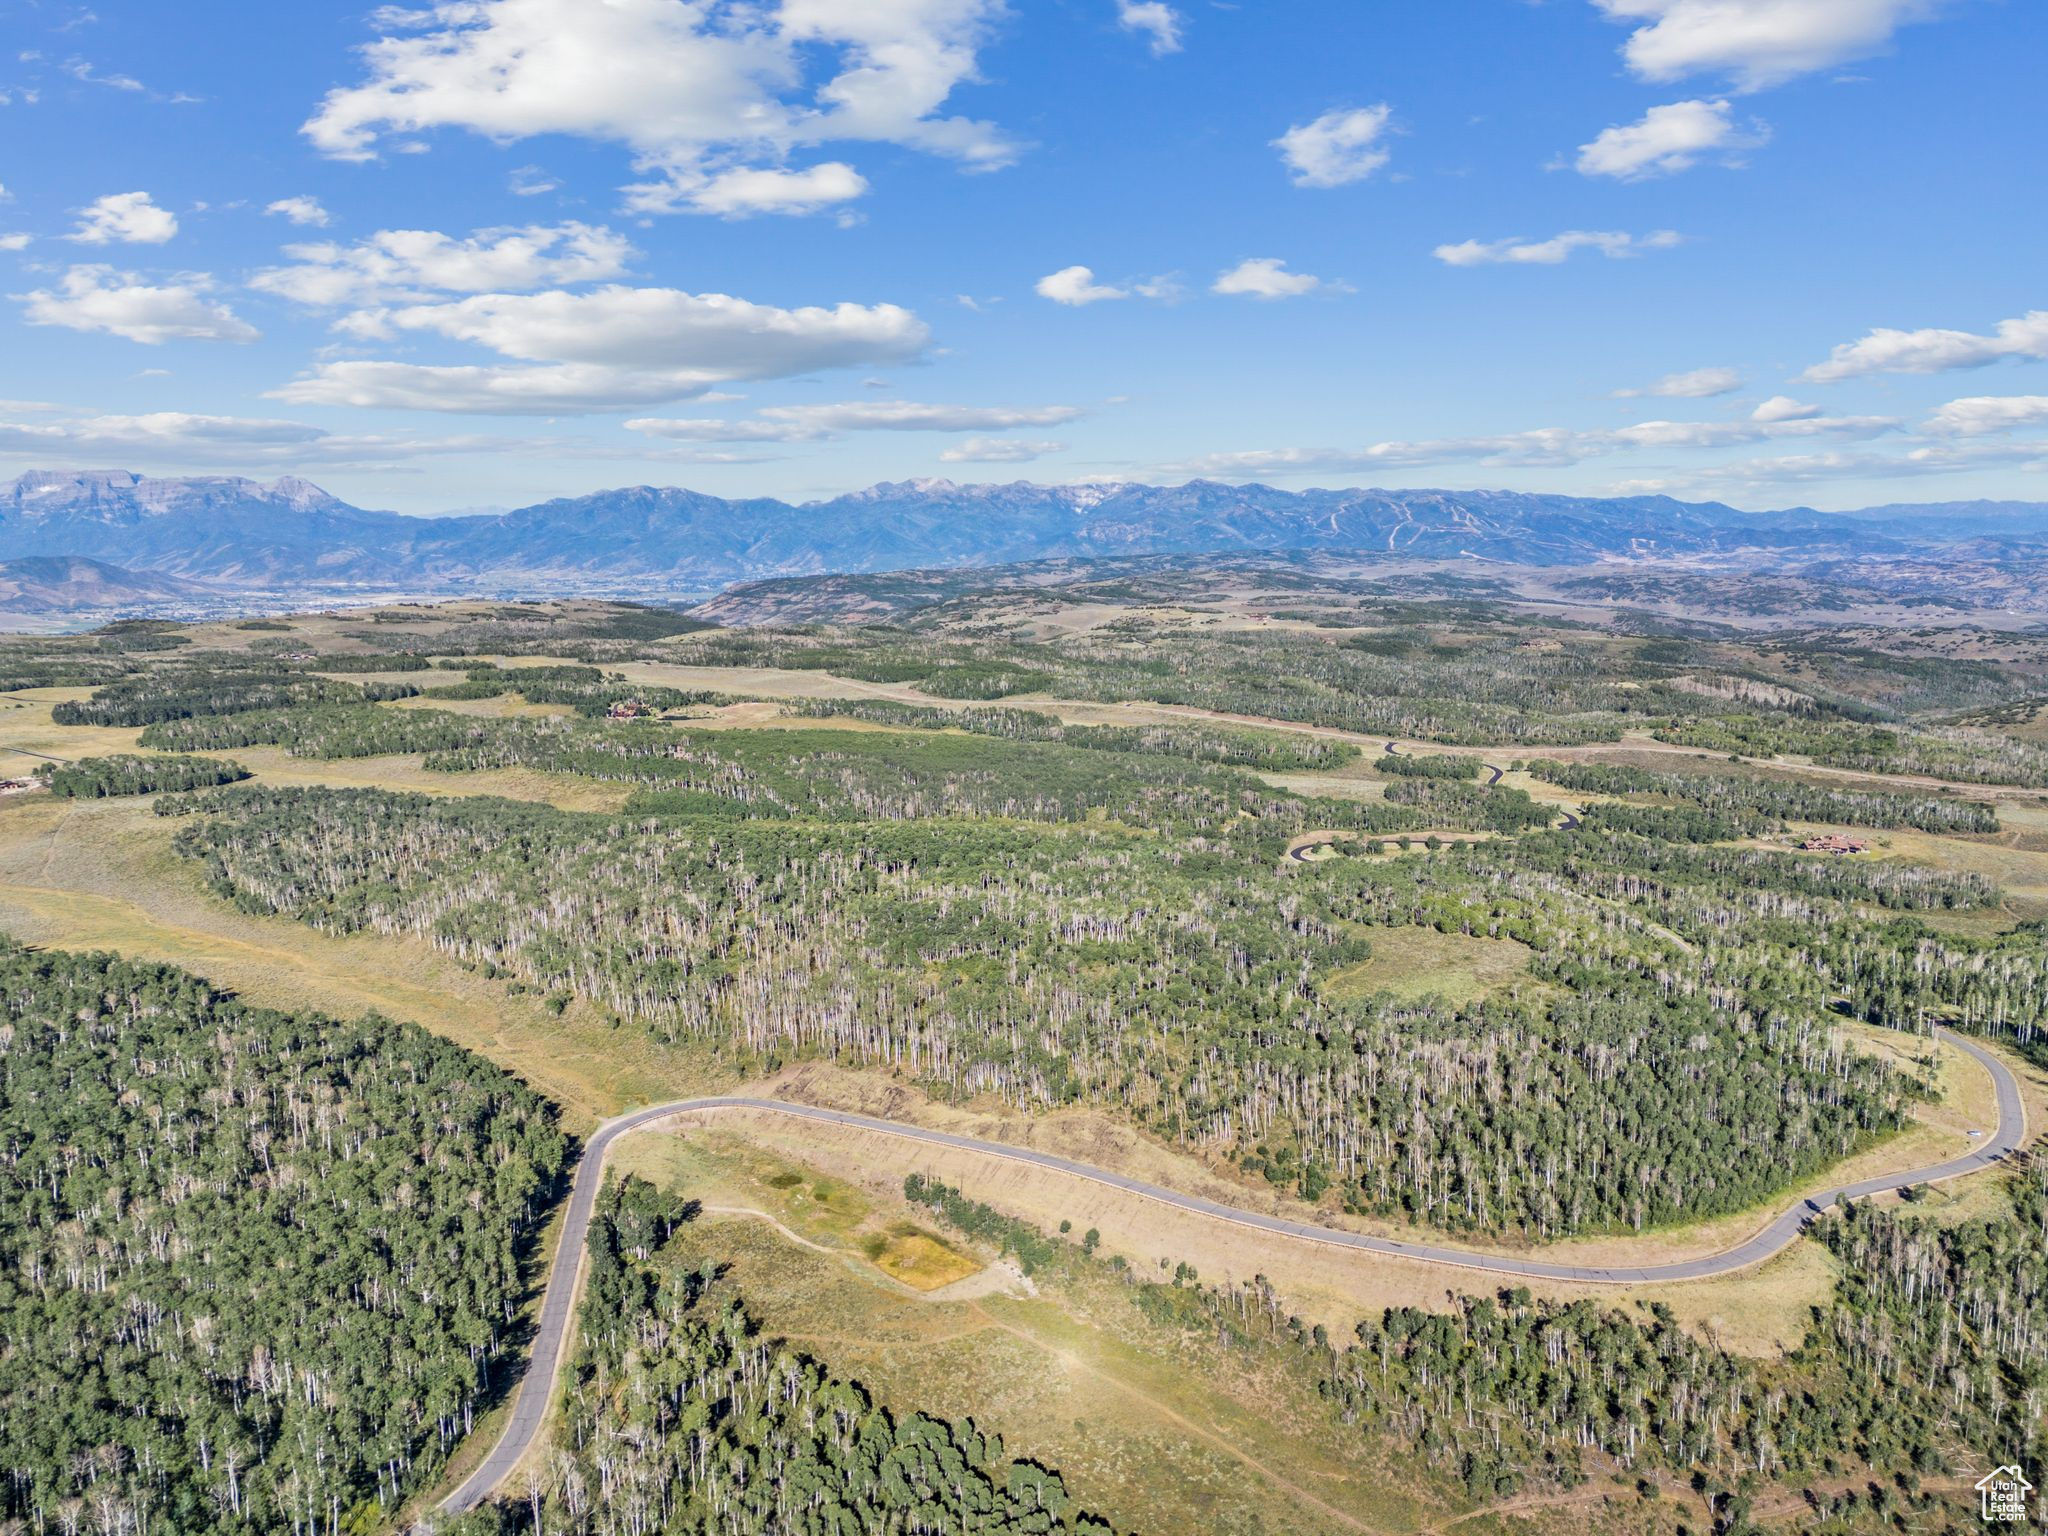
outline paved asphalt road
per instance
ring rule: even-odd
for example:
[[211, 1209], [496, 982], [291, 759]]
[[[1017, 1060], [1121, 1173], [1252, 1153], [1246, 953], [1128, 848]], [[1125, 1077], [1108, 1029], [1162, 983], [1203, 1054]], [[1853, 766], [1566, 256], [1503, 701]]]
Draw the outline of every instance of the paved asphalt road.
[[867, 1130], [1048, 1168], [1268, 1234], [1339, 1247], [1447, 1264], [1503, 1277], [1623, 1284], [1692, 1280], [1724, 1274], [1758, 1263], [1791, 1245], [1812, 1220], [1835, 1203], [1917, 1184], [1947, 1180], [1980, 1170], [2018, 1150], [2026, 1138], [2026, 1118], [2018, 1084], [2006, 1066], [1968, 1039], [1937, 1032], [1983, 1064], [1995, 1080], [2000, 1123], [1974, 1152], [1935, 1166], [1825, 1191], [1795, 1203], [1745, 1242], [1713, 1256], [1646, 1267], [1600, 1267], [1547, 1262], [1341, 1231], [1239, 1209], [1043, 1152], [799, 1103], [739, 1097], [709, 1097], [653, 1106], [608, 1122], [591, 1137], [576, 1171], [565, 1222], [549, 1278], [527, 1370], [502, 1437], [478, 1468], [441, 1506], [454, 1513], [473, 1508], [508, 1478], [540, 1430], [569, 1338], [575, 1292], [607, 1151], [622, 1135], [683, 1114], [735, 1109], [762, 1111]]

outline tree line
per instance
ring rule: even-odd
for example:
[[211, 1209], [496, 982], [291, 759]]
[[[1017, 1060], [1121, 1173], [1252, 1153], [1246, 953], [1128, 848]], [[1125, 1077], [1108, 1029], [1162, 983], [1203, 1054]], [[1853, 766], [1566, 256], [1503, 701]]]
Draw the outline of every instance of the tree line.
[[120, 754], [86, 758], [67, 764], [45, 764], [37, 774], [59, 797], [92, 799], [184, 791], [236, 783], [252, 777], [249, 771], [237, 763], [204, 757]]
[[1752, 828], [1792, 820], [1881, 828], [1911, 827], [1934, 832], [1986, 834], [2000, 830], [1994, 809], [1982, 803], [1935, 796], [1822, 786], [1796, 780], [1726, 773], [1666, 772], [1628, 766], [1538, 759], [1527, 764], [1527, 772], [1546, 782], [1584, 793], [1612, 796], [1635, 795], [1667, 797], [1731, 819], [1734, 824]]
[[33, 951], [0, 942], [0, 1388], [0, 1519], [25, 1529], [127, 1533], [328, 1533], [374, 1526], [435, 1477], [497, 1387], [497, 1368], [513, 1340], [520, 1262], [558, 1182], [566, 1151], [550, 1105], [485, 1061], [418, 1028], [372, 1016], [349, 1022], [249, 1008], [186, 972], [102, 955]]

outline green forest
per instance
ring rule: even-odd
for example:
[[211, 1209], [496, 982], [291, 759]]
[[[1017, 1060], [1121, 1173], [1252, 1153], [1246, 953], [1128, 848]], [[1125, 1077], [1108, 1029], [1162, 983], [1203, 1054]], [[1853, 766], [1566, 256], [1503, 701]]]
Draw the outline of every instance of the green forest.
[[2012, 1213], [1950, 1225], [1857, 1204], [1820, 1222], [1813, 1236], [1842, 1266], [1838, 1291], [1787, 1357], [1762, 1362], [1733, 1355], [1685, 1330], [1662, 1303], [1619, 1309], [1590, 1301], [1544, 1302], [1520, 1287], [1460, 1297], [1451, 1311], [1393, 1307], [1362, 1320], [1345, 1340], [1303, 1325], [1262, 1278], [1238, 1287], [1132, 1281], [1132, 1300], [1148, 1315], [1242, 1352], [1275, 1351], [1309, 1373], [1344, 1423], [1392, 1440], [1455, 1478], [1479, 1501], [1582, 1485], [1610, 1465], [1633, 1481], [1657, 1474], [1699, 1487], [1714, 1506], [1716, 1531], [1748, 1534], [1754, 1497], [1769, 1485], [1833, 1480], [1858, 1467], [1875, 1472], [1812, 1511], [1844, 1519], [1861, 1506], [1884, 1522], [1940, 1518], [1942, 1509], [1921, 1484], [1954, 1463], [1958, 1447], [2000, 1446], [2030, 1467], [2048, 1462], [2042, 1395], [2048, 1391], [2048, 1170], [2035, 1163], [2008, 1180]]
[[87, 758], [68, 764], [44, 764], [37, 774], [59, 797], [92, 799], [182, 791], [236, 783], [251, 777], [248, 770], [233, 762], [197, 756], [123, 754], [105, 757]]
[[[1920, 1083], [1844, 1046], [1828, 1022], [1845, 987], [1857, 1014], [1910, 1026], [1957, 1009], [2029, 1039], [2047, 1002], [2038, 944], [1937, 938], [1908, 914], [1985, 905], [1989, 886], [1899, 865], [1852, 866], [1604, 833], [1540, 832], [1394, 859], [1279, 868], [1261, 818], [1204, 816], [1182, 833], [1177, 796], [1151, 828], [930, 818], [843, 825], [704, 813], [610, 816], [366, 791], [229, 789], [160, 806], [190, 819], [176, 840], [224, 897], [331, 931], [408, 935], [547, 994], [584, 996], [669, 1042], [698, 1041], [755, 1066], [809, 1053], [893, 1068], [949, 1095], [995, 1094], [1019, 1108], [1121, 1103], [1162, 1134], [1196, 1147], [1295, 1149], [1303, 1183], [1366, 1211], [1547, 1237], [1608, 1228], [1637, 1229], [1741, 1208], [1897, 1128]], [[1327, 979], [1370, 958], [1376, 932], [1420, 926], [1527, 944], [1532, 974], [1549, 984], [1466, 1008], [1330, 996]], [[1784, 965], [1784, 913], [1802, 913], [1806, 966]], [[1919, 963], [1929, 944], [1969, 959], [1936, 971]]]
[[[138, 845], [180, 899], [283, 937], [402, 941], [464, 985], [500, 984], [548, 1030], [575, 1027], [679, 1082], [732, 1084], [815, 1062], [990, 1115], [1091, 1109], [1271, 1201], [1469, 1241], [1631, 1240], [1759, 1210], [1909, 1130], [1939, 1089], [1932, 1032], [1955, 1029], [2048, 1065], [2048, 907], [2011, 883], [2040, 851], [2048, 646], [1992, 636], [1980, 660], [1879, 638], [1535, 616], [1446, 576], [1424, 601], [1375, 580], [1272, 579], [1250, 620], [1182, 572], [1143, 572], [945, 601], [884, 623], [731, 628], [631, 605], [409, 604], [204, 629], [147, 623], [0, 643], [0, 680], [56, 734], [21, 738], [49, 791], [0, 807], [44, 869], [100, 844], [64, 842], [67, 819]], [[554, 1106], [491, 1062], [408, 1023], [259, 1009], [184, 970], [0, 941], [0, 1531], [377, 1533], [420, 1511], [516, 1375], [537, 1240], [573, 1161]], [[1476, 1504], [1583, 1489], [1690, 1490], [1719, 1534], [1753, 1531], [1763, 1492], [1826, 1483], [1806, 1511], [1821, 1528], [1909, 1529], [1942, 1513], [1930, 1488], [1990, 1446], [2039, 1472], [2048, 1445], [2048, 1179], [2022, 1157], [1962, 1213], [1858, 1205], [1814, 1224], [1833, 1282], [1789, 1356], [1751, 1360], [1663, 1306], [1547, 1301], [1515, 1287], [1308, 1328], [1269, 1283], [1205, 1285], [1188, 1262], [1147, 1276], [1100, 1254], [1104, 1233], [1041, 1232], [988, 1193], [912, 1174], [902, 1201], [1053, 1293], [1077, 1277], [1119, 1289], [1144, 1320], [1297, 1387], [1317, 1415]], [[775, 1336], [688, 1224], [690, 1195], [620, 1178], [603, 1195], [551, 1454], [450, 1533], [1109, 1532], [1097, 1499], [971, 1418], [935, 1418]], [[1797, 852], [1801, 823], [1893, 833], [1853, 859]]]
[[513, 1337], [521, 1258], [551, 1201], [567, 1150], [548, 1104], [486, 1062], [413, 1026], [373, 1017], [347, 1022], [248, 1009], [191, 974], [102, 954], [38, 953], [0, 943], [0, 1128], [9, 1176], [0, 1186], [0, 1458], [0, 1515], [27, 1530], [310, 1533], [373, 1527], [430, 1482], [499, 1388]]

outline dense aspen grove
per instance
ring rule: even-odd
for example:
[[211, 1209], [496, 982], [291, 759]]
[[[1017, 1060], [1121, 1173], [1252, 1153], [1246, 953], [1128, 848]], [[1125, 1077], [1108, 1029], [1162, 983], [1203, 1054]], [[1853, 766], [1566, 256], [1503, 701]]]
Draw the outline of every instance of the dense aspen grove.
[[113, 656], [81, 655], [49, 657], [26, 650], [18, 641], [11, 647], [0, 641], [0, 693], [14, 693], [26, 689], [57, 687], [70, 688], [81, 687], [96, 688], [126, 674], [127, 666]]
[[516, 693], [530, 703], [564, 705], [587, 717], [603, 716], [613, 707], [627, 704], [651, 712], [675, 710], [701, 704], [727, 702], [727, 695], [637, 684], [593, 666], [542, 665], [507, 668], [486, 664], [466, 667], [463, 682], [423, 688], [426, 697], [438, 699], [484, 699]]
[[[1607, 741], [1620, 736], [1619, 715], [1635, 712], [1640, 699], [1581, 656], [1484, 646], [1447, 655], [1432, 647], [1393, 655], [1302, 636], [1174, 636], [1168, 645], [1072, 639], [1054, 645], [976, 646], [876, 631], [821, 635], [721, 631], [677, 641], [667, 648], [676, 659], [701, 665], [790, 667], [829, 670], [868, 681], [916, 683], [921, 690], [949, 697], [930, 680], [976, 663], [1019, 684], [1012, 693], [1038, 692], [1103, 702], [1140, 701], [1283, 719], [1391, 736], [1450, 741]], [[999, 658], [1013, 658], [1014, 671], [1001, 673]]]
[[1520, 937], [1538, 946], [1535, 971], [1568, 986], [1597, 989], [1626, 974], [1654, 977], [1659, 990], [1702, 999], [1737, 1028], [1775, 1038], [1836, 1013], [1917, 1032], [1941, 1022], [2010, 1042], [2037, 1059], [2048, 1049], [2048, 943], [2039, 922], [1983, 938], [1946, 935], [1915, 915], [1991, 907], [1998, 893], [1985, 879], [1893, 863], [1855, 864], [1751, 849], [1689, 846], [1622, 832], [1602, 834], [1589, 821], [1586, 836], [1556, 834], [1450, 848], [1434, 858], [1399, 860], [1344, 894], [1345, 914], [1364, 923], [1417, 923], [1449, 932]]
[[883, 700], [804, 699], [793, 702], [792, 713], [805, 718], [851, 718], [905, 730], [954, 730], [1015, 741], [1052, 742], [1097, 750], [1171, 756], [1272, 772], [1331, 771], [1358, 760], [1358, 747], [1343, 740], [1262, 731], [1217, 729], [1195, 725], [1096, 726], [1067, 724], [1049, 714], [1018, 708], [976, 707], [945, 708]]
[[463, 747], [428, 753], [425, 767], [453, 772], [518, 765], [642, 786], [629, 811], [733, 813], [755, 818], [887, 821], [948, 817], [991, 817], [1040, 822], [1075, 821], [1106, 814], [1128, 824], [1210, 830], [1252, 814], [1270, 832], [1326, 825], [1374, 831], [1409, 831], [1431, 826], [1477, 826], [1490, 808], [1474, 804], [1427, 815], [1370, 803], [1318, 800], [1276, 791], [1245, 772], [1171, 754], [1138, 751], [1119, 740], [1104, 751], [1085, 735], [1078, 744], [1008, 741], [934, 732], [871, 733], [837, 730], [701, 731], [585, 726], [562, 720], [511, 720], [468, 734]]
[[1534, 801], [1523, 789], [1504, 787], [1484, 788], [1461, 779], [1437, 774], [1400, 778], [1386, 786], [1385, 804], [1409, 808], [1421, 815], [1429, 826], [1450, 829], [1473, 828], [1509, 833], [1551, 825], [1557, 812]]
[[[1868, 906], [1972, 906], [1991, 899], [1989, 886], [1902, 866], [1851, 866], [1736, 850], [1679, 848], [1636, 838], [1546, 833], [1395, 859], [1277, 868], [1272, 834], [1257, 816], [1154, 817], [1149, 825], [866, 821], [564, 813], [544, 807], [348, 791], [243, 789], [161, 805], [195, 817], [177, 838], [224, 896], [331, 930], [410, 935], [553, 996], [581, 995], [671, 1041], [698, 1040], [753, 1063], [812, 1053], [893, 1069], [948, 1094], [992, 1093], [1021, 1108], [1121, 1103], [1165, 1136], [1267, 1164], [1276, 1144], [1292, 1148], [1303, 1191], [1444, 1225], [1555, 1236], [1736, 1210], [1896, 1129], [1919, 1085], [1846, 1046], [1830, 1023], [1842, 983], [1787, 963], [1795, 916], [1838, 938], [1860, 1012], [1883, 1015], [1880, 968], [1915, 975], [1897, 928], [1859, 915]], [[1329, 997], [1326, 979], [1369, 958], [1373, 931], [1421, 926], [1522, 942], [1547, 990], [1521, 989], [1470, 1008]], [[1120, 817], [1157, 810], [1141, 801], [1117, 801]]]
[[1735, 825], [1752, 830], [1792, 820], [1886, 829], [1908, 827], [1943, 833], [1992, 834], [2001, 829], [1995, 811], [1981, 803], [1933, 795], [1923, 796], [1819, 785], [1798, 780], [1723, 773], [1667, 772], [1610, 764], [1560, 762], [1541, 758], [1526, 765], [1528, 773], [1546, 782], [1582, 793], [1607, 796], [1654, 796], [1725, 816]]
[[1790, 716], [1741, 714], [1697, 717], [1660, 723], [1653, 732], [1660, 741], [1743, 757], [1800, 756], [1820, 765], [1869, 773], [1911, 775], [1985, 785], [2048, 786], [2048, 748], [2039, 743], [1979, 729], [1934, 726], [1915, 732], [1884, 726], [1809, 721]]
[[4, 940], [0, 949], [0, 1524], [11, 1530], [106, 1533], [327, 1533], [370, 1528], [433, 1479], [492, 1395], [519, 1294], [518, 1263], [551, 1199], [566, 1153], [550, 1107], [488, 1063], [415, 1027], [373, 1017], [344, 1022], [248, 1009], [185, 972], [99, 954], [35, 953]]
[[91, 799], [183, 791], [240, 782], [250, 777], [248, 770], [233, 762], [194, 756], [151, 756], [122, 754], [84, 759], [68, 764], [45, 764], [37, 774], [58, 797]]
[[209, 664], [136, 674], [98, 688], [88, 701], [65, 701], [55, 706], [52, 717], [60, 724], [134, 727], [194, 717], [220, 716], [261, 709], [287, 710], [291, 708], [363, 700], [363, 690], [356, 685], [300, 673], [257, 667], [230, 668]]
[[1000, 1438], [968, 1421], [956, 1424], [915, 1412], [893, 1414], [859, 1385], [790, 1346], [762, 1336], [714, 1262], [693, 1271], [661, 1252], [668, 1231], [687, 1211], [643, 1182], [614, 1182], [592, 1224], [584, 1296], [560, 1431], [553, 1454], [517, 1486], [503, 1490], [504, 1503], [463, 1523], [466, 1536], [548, 1531], [570, 1536], [1047, 1536], [1112, 1536], [1112, 1526], [1077, 1507], [1057, 1471], [1007, 1455]]
[[1390, 752], [1379, 757], [1373, 764], [1376, 772], [1397, 777], [1453, 781], [1472, 781], [1479, 777], [1483, 766], [1476, 758], [1445, 754], [1397, 754]]
[[1537, 1301], [1524, 1287], [1458, 1297], [1451, 1311], [1395, 1307], [1367, 1317], [1342, 1339], [1289, 1315], [1264, 1277], [1229, 1286], [1132, 1281], [1132, 1300], [1153, 1320], [1208, 1335], [1230, 1350], [1279, 1349], [1315, 1375], [1319, 1391], [1345, 1422], [1402, 1444], [1456, 1477], [1482, 1502], [1548, 1487], [1573, 1487], [1608, 1469], [1704, 1487], [1715, 1507], [1716, 1531], [1747, 1534], [1757, 1489], [1874, 1471], [1831, 1512], [1940, 1515], [1941, 1507], [1919, 1490], [1923, 1478], [1981, 1469], [1983, 1455], [2019, 1461], [2037, 1483], [2048, 1457], [2048, 1169], [2035, 1159], [2007, 1178], [2011, 1209], [1950, 1224], [1858, 1203], [1822, 1219], [1812, 1234], [1841, 1265], [1837, 1289], [1789, 1356], [1761, 1361], [1731, 1354], [1682, 1326], [1662, 1303], [1618, 1309], [1595, 1301]]
[[360, 702], [291, 709], [257, 709], [233, 714], [179, 718], [150, 725], [140, 733], [139, 745], [164, 752], [209, 752], [276, 744], [291, 756], [319, 759], [347, 758], [453, 749], [489, 732], [492, 722], [441, 710], [414, 708], [394, 710]]
[[1687, 1334], [1661, 1305], [1633, 1316], [1589, 1303], [1535, 1303], [1524, 1290], [1465, 1300], [1454, 1314], [1394, 1309], [1358, 1325], [1356, 1343], [1332, 1353], [1324, 1391], [1347, 1418], [1397, 1437], [1456, 1467], [1475, 1496], [1506, 1495], [1531, 1478], [1568, 1483], [1584, 1475], [1592, 1452], [1630, 1471], [1707, 1472], [1715, 1484], [1722, 1530], [1747, 1530], [1749, 1495], [1760, 1482], [1795, 1482], [1864, 1466], [1902, 1474], [1909, 1490], [1922, 1476], [1972, 1465], [1988, 1446], [2040, 1473], [2048, 1451], [2048, 1211], [2038, 1165], [2014, 1180], [2014, 1212], [1947, 1226], [1858, 1205], [1822, 1221], [1815, 1234], [1843, 1266], [1838, 1291], [1789, 1359], [1762, 1363], [1736, 1358]]

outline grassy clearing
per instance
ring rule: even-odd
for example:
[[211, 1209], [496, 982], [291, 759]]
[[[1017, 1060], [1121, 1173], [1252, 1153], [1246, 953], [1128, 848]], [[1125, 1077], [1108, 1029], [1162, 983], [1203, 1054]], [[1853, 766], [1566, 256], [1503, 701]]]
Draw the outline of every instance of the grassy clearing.
[[[2048, 916], [2048, 851], [2014, 845], [2028, 840], [2021, 837], [1966, 838], [1934, 834], [1910, 829], [1886, 830], [1881, 848], [1883, 856], [1946, 870], [1980, 874], [1996, 883], [2006, 894], [2006, 910], [2011, 918], [2024, 919]], [[2020, 808], [2001, 804], [1998, 814], [2017, 833], [2032, 829], [2023, 824], [2036, 818], [2021, 818]]]
[[1368, 961], [1333, 973], [1323, 984], [1324, 994], [1334, 999], [1363, 998], [1385, 991], [1407, 1002], [1438, 995], [1455, 1004], [1470, 1004], [1526, 974], [1531, 951], [1520, 942], [1440, 933], [1430, 928], [1371, 929], [1373, 956]]
[[1343, 770], [1329, 772], [1267, 773], [1255, 775], [1263, 782], [1277, 789], [1306, 796], [1364, 802], [1384, 802], [1387, 782], [1384, 778], [1373, 777], [1354, 771], [1359, 765], [1354, 764]]
[[60, 702], [89, 698], [92, 688], [46, 688], [20, 691], [0, 698], [0, 776], [13, 776], [31, 771], [37, 762], [51, 756], [69, 761], [86, 757], [136, 752], [137, 729], [94, 726], [61, 727], [51, 720], [51, 707]]
[[700, 1056], [659, 1046], [640, 1031], [618, 1028], [594, 1008], [576, 1002], [558, 1019], [534, 995], [518, 995], [455, 964], [419, 941], [327, 936], [291, 920], [246, 915], [207, 894], [194, 868], [169, 851], [175, 822], [155, 817], [146, 801], [75, 802], [34, 795], [0, 805], [0, 927], [32, 943], [77, 949], [105, 949], [186, 967], [266, 1007], [316, 1009], [343, 1017], [374, 1010], [419, 1023], [484, 1054], [564, 1105], [566, 1124], [580, 1131], [620, 1109], [729, 1083], [730, 1076], [714, 1077]]
[[381, 788], [442, 797], [493, 796], [551, 804], [563, 810], [618, 811], [632, 791], [628, 785], [515, 767], [458, 773], [425, 770], [420, 754], [330, 760], [295, 758], [274, 747], [240, 748], [229, 754], [265, 783], [346, 788]]
[[[226, 754], [250, 770], [258, 781], [276, 784], [390, 789], [441, 796], [495, 796], [548, 803], [567, 810], [616, 811], [631, 793], [629, 786], [517, 768], [458, 774], [425, 771], [420, 754], [327, 760], [293, 757], [274, 747], [246, 747]], [[41, 689], [8, 696], [0, 706], [0, 777], [27, 772], [43, 757], [79, 758], [117, 754], [162, 755], [138, 746], [139, 728], [60, 726], [51, 721], [50, 707], [64, 699], [88, 697], [89, 689]], [[502, 698], [478, 701], [448, 701], [445, 707], [494, 706], [468, 712], [528, 714], [563, 712], [555, 706], [538, 707]], [[391, 707], [421, 704], [439, 705], [434, 701], [407, 700]], [[421, 674], [393, 674], [415, 680]]]
[[866, 1220], [884, 1222], [830, 1240], [848, 1206], [822, 1222], [809, 1195], [819, 1180], [815, 1165], [763, 1155], [760, 1147], [715, 1132], [683, 1138], [651, 1135], [620, 1148], [621, 1165], [671, 1180], [707, 1206], [750, 1203], [803, 1240], [793, 1242], [768, 1223], [708, 1215], [681, 1234], [684, 1261], [725, 1260], [764, 1327], [860, 1379], [884, 1401], [975, 1420], [1002, 1433], [1010, 1450], [1058, 1466], [1078, 1498], [1129, 1528], [1152, 1531], [1299, 1533], [1418, 1530], [1462, 1509], [1426, 1475], [1381, 1461], [1366, 1439], [1334, 1422], [1304, 1374], [1269, 1358], [1229, 1356], [1204, 1337], [1184, 1336], [1146, 1322], [1121, 1284], [1104, 1276], [1064, 1279], [1037, 1295], [926, 1300], [885, 1279], [865, 1258], [862, 1239], [896, 1230], [888, 1200], [870, 1200]]
[[[389, 707], [431, 710], [479, 718], [558, 718], [575, 716], [576, 711], [566, 705], [529, 702], [514, 692], [491, 698], [467, 699], [431, 698], [423, 694], [393, 701]], [[416, 679], [423, 674], [411, 674]]]

